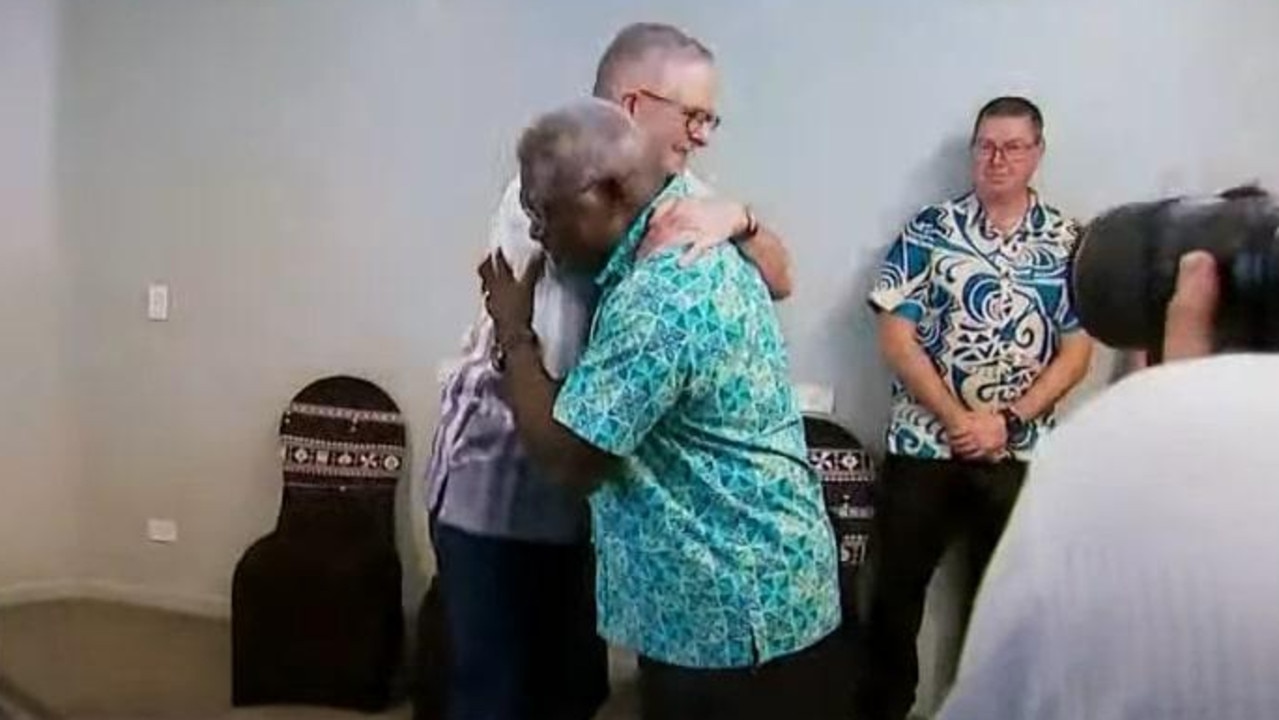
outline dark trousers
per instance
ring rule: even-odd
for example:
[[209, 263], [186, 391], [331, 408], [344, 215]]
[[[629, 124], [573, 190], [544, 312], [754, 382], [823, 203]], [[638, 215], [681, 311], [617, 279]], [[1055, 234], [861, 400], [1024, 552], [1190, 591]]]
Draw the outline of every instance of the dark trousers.
[[447, 713], [448, 720], [589, 720], [608, 697], [607, 647], [596, 632], [593, 590], [593, 552], [589, 544], [563, 545], [525, 542], [477, 536], [440, 524], [433, 532], [450, 647]]
[[959, 536], [967, 537], [969, 580], [964, 602], [969, 610], [980, 579], [998, 542], [1019, 493], [1026, 467], [1020, 462], [929, 461], [889, 455], [881, 477], [872, 544], [874, 579], [867, 615], [865, 656], [859, 689], [861, 716], [867, 720], [903, 720], [913, 705], [919, 673], [916, 644], [930, 578], [947, 548]]
[[843, 649], [833, 634], [812, 647], [755, 667], [726, 669], [695, 669], [666, 664], [643, 657], [639, 659], [641, 720], [844, 720], [850, 716], [846, 690], [852, 681], [842, 670], [848, 666], [839, 659]]

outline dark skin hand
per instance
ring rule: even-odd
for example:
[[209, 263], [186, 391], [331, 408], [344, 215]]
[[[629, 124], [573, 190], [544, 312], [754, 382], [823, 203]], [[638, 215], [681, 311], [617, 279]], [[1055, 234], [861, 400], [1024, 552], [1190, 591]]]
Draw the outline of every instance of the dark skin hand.
[[503, 255], [499, 252], [478, 266], [486, 308], [494, 323], [497, 343], [505, 351], [505, 366], [502, 381], [506, 401], [513, 412], [520, 439], [533, 462], [555, 482], [583, 495], [590, 494], [615, 471], [620, 459], [587, 443], [553, 419], [553, 410], [559, 386], [545, 371], [532, 326], [535, 287], [544, 270], [545, 257], [539, 253], [522, 277], [517, 277]]

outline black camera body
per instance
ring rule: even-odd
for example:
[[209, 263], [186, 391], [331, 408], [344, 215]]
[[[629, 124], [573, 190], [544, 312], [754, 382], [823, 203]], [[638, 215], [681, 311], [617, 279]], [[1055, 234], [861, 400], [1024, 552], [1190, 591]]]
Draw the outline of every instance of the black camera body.
[[1203, 250], [1215, 256], [1221, 280], [1221, 298], [1216, 321], [1216, 347], [1221, 350], [1279, 351], [1279, 207], [1268, 193], [1256, 186], [1244, 186], [1213, 196], [1128, 204], [1106, 212], [1089, 224], [1073, 258], [1072, 289], [1074, 302], [1084, 328], [1102, 343], [1116, 348], [1158, 351], [1162, 346], [1166, 306], [1174, 293], [1179, 259], [1190, 251]]

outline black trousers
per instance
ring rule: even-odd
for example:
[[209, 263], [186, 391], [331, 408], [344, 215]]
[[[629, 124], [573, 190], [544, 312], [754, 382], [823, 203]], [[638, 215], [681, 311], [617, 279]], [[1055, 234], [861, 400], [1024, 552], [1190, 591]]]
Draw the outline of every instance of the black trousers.
[[437, 523], [434, 535], [450, 650], [447, 719], [452, 720], [590, 720], [609, 695], [606, 643], [596, 634], [592, 574], [594, 555], [590, 544], [560, 545], [482, 537]]
[[841, 654], [846, 651], [835, 633], [809, 648], [755, 667], [724, 669], [699, 669], [674, 666], [643, 657], [639, 658], [641, 720], [845, 720], [849, 717], [851, 701], [847, 692], [852, 680], [843, 669], [848, 667]]
[[913, 705], [919, 672], [916, 645], [929, 581], [944, 552], [958, 537], [967, 536], [969, 552], [968, 563], [969, 579], [965, 600], [969, 610], [981, 577], [998, 542], [1019, 493], [1025, 473], [1025, 463], [1010, 460], [997, 463], [952, 460], [932, 461], [889, 455], [882, 472], [872, 543], [874, 579], [867, 615], [865, 656], [858, 685], [860, 717], [866, 720], [903, 720]]

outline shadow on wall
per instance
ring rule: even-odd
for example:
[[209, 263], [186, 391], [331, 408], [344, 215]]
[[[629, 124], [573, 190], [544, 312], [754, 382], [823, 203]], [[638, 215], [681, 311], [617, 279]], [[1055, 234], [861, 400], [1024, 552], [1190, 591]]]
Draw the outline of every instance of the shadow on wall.
[[910, 174], [903, 200], [878, 217], [876, 223], [884, 240], [873, 252], [856, 259], [853, 277], [846, 294], [821, 326], [832, 334], [826, 341], [839, 353], [837, 368], [857, 368], [859, 372], [841, 373], [836, 407], [850, 410], [839, 413], [858, 437], [878, 454], [883, 454], [883, 438], [890, 400], [891, 374], [879, 353], [876, 317], [866, 300], [877, 279], [879, 265], [890, 244], [913, 215], [926, 205], [960, 196], [970, 188], [969, 145], [967, 136], [955, 134], [945, 139], [929, 157]]
[[427, 527], [426, 506], [422, 485], [426, 459], [431, 449], [429, 441], [421, 442], [420, 434], [414, 427], [409, 427], [406, 449], [406, 457], [410, 458], [410, 471], [397, 487], [395, 507], [395, 521], [397, 544], [403, 570], [403, 597], [407, 620], [411, 626], [414, 621], [416, 610], [434, 572], [434, 557], [430, 550]]
[[971, 190], [971, 163], [970, 142], [968, 136], [956, 134], [945, 138], [931, 157], [912, 173], [909, 178], [910, 198], [915, 204], [904, 211], [898, 223], [904, 223], [923, 206], [959, 196]]
[[[841, 354], [842, 367], [863, 369], [844, 376], [838, 406], [855, 410], [843, 414], [856, 434], [881, 455], [890, 399], [891, 373], [879, 353], [876, 316], [865, 300], [877, 279], [879, 265], [888, 246], [914, 214], [924, 206], [960, 196], [970, 189], [970, 158], [968, 137], [956, 134], [942, 141], [931, 156], [910, 174], [905, 196], [894, 210], [876, 219], [885, 239], [870, 258], [859, 258], [847, 298], [840, 302], [824, 327], [833, 328], [832, 344]], [[919, 639], [920, 679], [914, 713], [929, 717], [939, 709], [954, 676], [962, 640], [961, 565], [953, 551], [946, 556], [931, 583]]]

